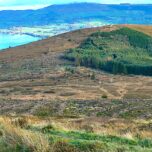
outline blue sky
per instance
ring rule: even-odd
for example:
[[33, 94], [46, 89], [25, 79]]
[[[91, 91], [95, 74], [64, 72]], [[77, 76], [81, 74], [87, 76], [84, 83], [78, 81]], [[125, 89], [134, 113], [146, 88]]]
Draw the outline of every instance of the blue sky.
[[0, 9], [22, 9], [33, 8], [38, 9], [36, 8], [47, 6], [45, 5], [58, 4], [66, 3], [81, 2], [89, 2], [106, 3], [137, 3], [135, 4], [140, 3], [152, 3], [152, 0], [0, 0]]

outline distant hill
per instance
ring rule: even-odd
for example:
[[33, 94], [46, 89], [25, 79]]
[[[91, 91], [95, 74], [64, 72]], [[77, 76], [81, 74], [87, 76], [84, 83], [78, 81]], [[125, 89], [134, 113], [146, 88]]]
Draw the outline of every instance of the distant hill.
[[52, 5], [48, 7], [42, 9], [34, 10], [11, 11], [11, 10], [0, 11], [0, 28], [10, 27], [15, 26], [28, 26], [41, 25], [45, 25], [53, 23], [70, 23], [78, 21], [87, 20], [96, 20], [96, 19], [107, 22], [107, 23], [118, 24], [152, 24], [152, 5], [126, 5], [122, 4], [118, 5], [108, 5], [104, 4], [88, 3], [75, 3], [71, 4], [57, 5]]

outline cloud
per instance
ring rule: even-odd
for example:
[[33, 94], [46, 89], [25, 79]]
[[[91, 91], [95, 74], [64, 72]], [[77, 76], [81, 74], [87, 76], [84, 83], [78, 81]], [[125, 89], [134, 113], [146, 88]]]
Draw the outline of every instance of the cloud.
[[30, 9], [34, 10], [46, 7], [49, 5], [29, 5], [31, 6], [25, 5], [27, 6], [0, 6], [0, 10], [25, 10]]
[[51, 4], [51, 0], [25, 0], [27, 1], [21, 0], [0, 0], [0, 7], [5, 6], [24, 6], [39, 5], [46, 5]]
[[0, 8], [5, 8], [9, 7], [10, 8], [14, 8], [19, 6], [23, 8], [27, 8], [27, 7], [31, 8], [31, 7], [35, 8], [39, 6], [39, 7], [53, 4], [69, 3], [78, 2], [90, 2], [105, 3], [109, 3], [107, 4], [112, 3], [152, 3], [152, 0], [0, 0]]

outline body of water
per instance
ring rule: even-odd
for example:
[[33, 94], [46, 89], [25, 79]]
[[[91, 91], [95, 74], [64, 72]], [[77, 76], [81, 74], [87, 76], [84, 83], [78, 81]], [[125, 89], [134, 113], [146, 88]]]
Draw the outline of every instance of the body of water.
[[40, 40], [40, 37], [35, 37], [27, 35], [21, 34], [22, 35], [18, 34], [0, 34], [0, 50], [5, 49], [11, 47], [13, 47], [25, 44], [39, 40]]

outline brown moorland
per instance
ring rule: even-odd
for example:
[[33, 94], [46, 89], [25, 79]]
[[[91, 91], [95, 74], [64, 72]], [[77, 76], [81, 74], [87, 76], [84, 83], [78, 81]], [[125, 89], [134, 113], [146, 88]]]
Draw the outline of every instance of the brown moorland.
[[13, 48], [0, 52], [0, 73], [1, 71], [0, 80], [0, 91], [1, 99], [10, 102], [1, 102], [1, 113], [6, 110], [8, 112], [8, 108], [12, 109], [12, 105], [16, 109], [17, 107], [13, 105], [18, 103], [19, 107], [18, 108], [24, 107], [26, 105], [28, 109], [32, 108], [32, 101], [38, 101], [42, 100], [48, 101], [57, 100], [61, 101], [72, 100], [101, 100], [105, 98], [110, 100], [115, 99], [121, 100], [120, 99], [152, 99], [151, 89], [152, 91], [152, 78], [143, 76], [135, 76], [115, 75], [83, 67], [75, 67], [74, 64], [66, 60], [62, 59], [63, 53], [69, 49], [77, 47], [87, 36], [96, 31], [107, 31], [114, 30], [123, 26], [127, 26], [133, 28], [137, 27], [142, 30], [146, 29], [145, 32], [151, 34], [150, 26], [147, 30], [147, 26], [136, 25], [115, 25], [113, 26], [108, 26], [96, 28], [80, 30], [68, 33], [67, 33], [44, 40]]
[[[73, 63], [62, 58], [63, 54], [71, 48], [77, 47], [91, 34], [97, 31], [111, 31], [126, 26], [146, 33], [152, 36], [152, 26], [134, 25], [115, 25], [111, 26], [107, 26], [97, 28], [85, 29], [71, 32], [52, 37], [47, 39], [21, 46], [5, 50], [0, 53], [0, 112], [1, 116], [0, 121], [0, 126], [3, 126], [2, 132], [0, 129], [0, 145], [3, 140], [10, 146], [17, 144], [21, 145], [20, 149], [24, 145], [33, 149], [31, 151], [39, 152], [42, 151], [47, 152], [49, 150], [53, 152], [62, 151], [69, 152], [75, 150], [67, 144], [70, 139], [78, 138], [78, 131], [80, 131], [80, 140], [81, 141], [87, 142], [87, 136], [89, 139], [99, 134], [105, 135], [107, 137], [98, 137], [102, 142], [100, 143], [96, 142], [97, 149], [100, 144], [104, 147], [102, 148], [112, 147], [111, 152], [126, 151], [130, 151], [125, 147], [128, 143], [133, 150], [137, 143], [137, 151], [146, 150], [150, 152], [152, 148], [150, 140], [141, 140], [147, 138], [151, 138], [152, 134], [152, 77], [129, 75], [115, 75], [85, 67], [77, 66]], [[54, 148], [50, 150], [49, 141], [55, 136], [62, 139], [62, 134], [65, 139], [58, 146], [62, 148], [55, 150], [56, 145], [50, 145]], [[50, 131], [49, 137], [44, 135]], [[81, 135], [84, 130], [86, 134]], [[105, 145], [105, 139], [108, 144]], [[11, 139], [15, 142], [12, 144]]]

